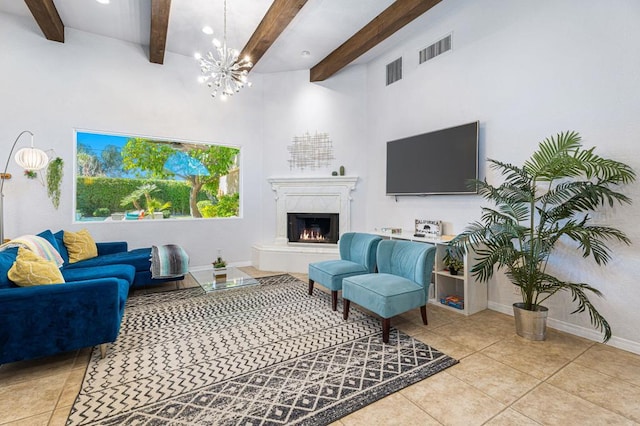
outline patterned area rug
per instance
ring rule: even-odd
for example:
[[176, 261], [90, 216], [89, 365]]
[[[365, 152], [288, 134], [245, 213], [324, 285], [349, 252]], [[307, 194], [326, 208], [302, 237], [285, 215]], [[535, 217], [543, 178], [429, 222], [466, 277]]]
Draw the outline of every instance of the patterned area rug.
[[457, 361], [392, 328], [389, 345], [382, 344], [380, 321], [352, 307], [348, 321], [343, 321], [341, 312], [331, 312], [329, 295], [316, 289], [313, 296], [307, 295], [307, 284], [289, 275], [260, 278], [260, 285], [205, 294], [201, 287], [132, 297], [128, 301], [119, 337], [109, 348], [104, 360], [95, 348], [80, 391], [66, 424], [145, 425], [233, 425], [328, 424], [381, 398], [457, 363]]

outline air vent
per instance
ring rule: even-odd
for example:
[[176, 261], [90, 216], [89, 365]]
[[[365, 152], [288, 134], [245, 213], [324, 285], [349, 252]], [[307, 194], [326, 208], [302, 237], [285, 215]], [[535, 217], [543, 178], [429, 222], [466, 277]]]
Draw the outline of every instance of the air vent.
[[387, 86], [401, 79], [402, 79], [402, 56], [394, 61], [388, 64], [386, 70], [387, 70], [386, 75], [386, 84]]
[[421, 64], [447, 51], [451, 50], [452, 41], [451, 39], [451, 35], [449, 35], [444, 38], [438, 41], [427, 47], [419, 52], [419, 63]]

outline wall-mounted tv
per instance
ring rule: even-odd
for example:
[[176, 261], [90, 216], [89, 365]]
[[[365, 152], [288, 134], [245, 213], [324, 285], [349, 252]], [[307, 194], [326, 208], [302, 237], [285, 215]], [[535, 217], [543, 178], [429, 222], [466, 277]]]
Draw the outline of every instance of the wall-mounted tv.
[[468, 180], [478, 178], [478, 137], [479, 121], [470, 123], [392, 141], [387, 142], [386, 184], [386, 195], [393, 195], [464, 194], [474, 194], [478, 192], [468, 187]]

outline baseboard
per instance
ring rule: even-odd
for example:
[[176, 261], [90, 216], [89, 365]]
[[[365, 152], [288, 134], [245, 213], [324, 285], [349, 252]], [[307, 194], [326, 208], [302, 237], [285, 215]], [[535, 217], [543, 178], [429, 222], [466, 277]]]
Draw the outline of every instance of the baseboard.
[[490, 301], [488, 301], [488, 309], [489, 309], [505, 314], [512, 316], [513, 316], [513, 309], [511, 305], [508, 305], [510, 306], [500, 304]]
[[[547, 324], [551, 328], [594, 341], [602, 343], [602, 334], [596, 330], [557, 320], [549, 317]], [[607, 345], [631, 352], [636, 354], [640, 354], [640, 342], [637, 342], [614, 336], [612, 336], [610, 340], [605, 344]], [[513, 307], [510, 305], [504, 305], [489, 301], [488, 306], [489, 309], [509, 315], [513, 317]]]

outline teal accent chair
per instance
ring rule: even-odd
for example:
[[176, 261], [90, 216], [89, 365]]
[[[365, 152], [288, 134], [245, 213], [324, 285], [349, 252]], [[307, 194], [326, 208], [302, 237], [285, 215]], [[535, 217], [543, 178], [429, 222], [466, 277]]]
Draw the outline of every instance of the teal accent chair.
[[339, 240], [339, 247], [340, 259], [311, 263], [308, 268], [309, 282], [308, 293], [312, 295], [315, 281], [320, 283], [331, 291], [332, 303], [332, 310], [337, 311], [337, 294], [342, 288], [342, 283], [344, 278], [357, 275], [371, 273], [375, 271], [376, 263], [376, 251], [378, 244], [383, 239], [379, 236], [365, 233], [344, 233]]
[[383, 343], [389, 343], [390, 318], [420, 306], [423, 323], [428, 325], [426, 309], [429, 288], [436, 250], [434, 245], [419, 242], [392, 240], [384, 240], [377, 247], [377, 263], [378, 273], [374, 273], [348, 277], [343, 280], [343, 315], [344, 321], [348, 319], [350, 304], [352, 302], [382, 317]]

